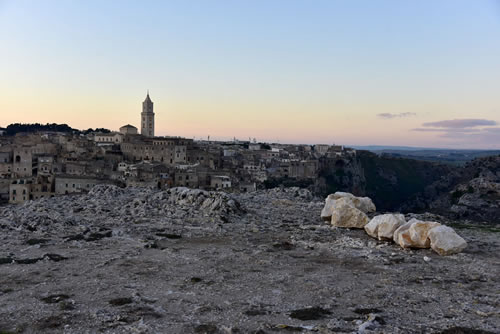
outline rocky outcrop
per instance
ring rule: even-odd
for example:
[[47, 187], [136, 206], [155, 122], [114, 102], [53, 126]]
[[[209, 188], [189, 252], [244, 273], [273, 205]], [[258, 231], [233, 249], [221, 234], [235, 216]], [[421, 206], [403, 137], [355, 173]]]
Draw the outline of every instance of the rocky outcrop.
[[375, 154], [364, 151], [357, 151], [356, 157], [348, 159], [327, 159], [323, 161], [315, 187], [317, 193], [323, 195], [339, 190], [355, 193], [360, 196], [367, 196], [371, 197], [379, 210], [389, 212], [394, 211], [406, 213], [413, 212], [430, 212], [441, 215], [453, 220], [462, 219], [472, 220], [478, 223], [495, 224], [500, 224], [500, 156], [491, 156], [472, 160], [464, 166], [455, 166]]
[[426, 191], [426, 196], [428, 199], [428, 206], [429, 210], [446, 216], [451, 219], [467, 219], [492, 224], [496, 224], [500, 223], [500, 156], [492, 156], [473, 160], [457, 171], [459, 175], [454, 182], [450, 182], [445, 186], [449, 176], [443, 175], [444, 180], [428, 187]]
[[428, 233], [428, 237], [430, 241], [431, 248], [436, 252], [441, 255], [451, 255], [463, 251], [467, 246], [467, 242], [461, 237], [450, 227], [441, 225], [430, 229]]
[[162, 191], [154, 189], [138, 188], [122, 188], [112, 185], [96, 185], [87, 194], [72, 196], [63, 196], [52, 198], [46, 198], [34, 201], [29, 201], [21, 206], [12, 206], [0, 207], [0, 224], [10, 229], [18, 229], [48, 233], [64, 230], [69, 234], [78, 234], [88, 230], [100, 222], [102, 226], [109, 224], [115, 226], [143, 221], [158, 217], [169, 220], [200, 217], [200, 222], [207, 223], [225, 222], [227, 215], [240, 213], [244, 211], [239, 202], [231, 196], [223, 192], [207, 191], [179, 187]]
[[384, 214], [373, 217], [368, 224], [364, 226], [364, 228], [368, 235], [369, 235], [380, 240], [393, 240], [394, 232], [402, 225], [406, 223], [404, 215], [400, 214]]

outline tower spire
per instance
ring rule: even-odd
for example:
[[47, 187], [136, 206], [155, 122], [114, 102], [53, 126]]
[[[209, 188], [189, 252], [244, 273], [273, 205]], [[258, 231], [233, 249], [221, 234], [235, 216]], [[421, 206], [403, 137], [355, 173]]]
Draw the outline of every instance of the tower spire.
[[149, 94], [149, 90], [148, 88], [146, 98], [142, 104], [142, 110], [143, 110], [141, 114], [141, 134], [148, 137], [154, 137], [154, 118], [153, 105], [154, 105], [150, 98]]

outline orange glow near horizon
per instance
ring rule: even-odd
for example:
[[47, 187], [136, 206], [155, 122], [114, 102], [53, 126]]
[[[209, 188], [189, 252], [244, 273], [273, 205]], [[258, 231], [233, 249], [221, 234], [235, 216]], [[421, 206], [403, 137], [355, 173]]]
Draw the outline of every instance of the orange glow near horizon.
[[[141, 104], [148, 88], [155, 106], [156, 134], [214, 139], [255, 138], [259, 141], [287, 143], [406, 146], [456, 148], [500, 148], [500, 43], [500, 20], [489, 2], [403, 2], [385, 1], [356, 3], [318, 0], [313, 7], [300, 1], [198, 3], [194, 6], [178, 2], [129, 3], [125, 6], [96, 0], [68, 2], [0, 1], [0, 44], [5, 52], [0, 53], [0, 128], [12, 123], [64, 123], [79, 129], [102, 127], [116, 130], [127, 123], [140, 127]], [[489, 125], [468, 124], [464, 127], [431, 127], [423, 124], [454, 119], [487, 120]]]

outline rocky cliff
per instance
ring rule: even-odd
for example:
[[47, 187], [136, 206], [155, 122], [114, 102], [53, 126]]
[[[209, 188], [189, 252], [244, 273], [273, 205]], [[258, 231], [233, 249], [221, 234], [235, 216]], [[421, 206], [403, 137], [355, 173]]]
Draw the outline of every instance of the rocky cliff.
[[322, 164], [318, 179], [314, 188], [315, 193], [322, 196], [338, 191], [346, 191], [361, 196], [368, 196], [373, 198], [380, 211], [425, 212], [428, 211], [447, 216], [452, 219], [469, 219], [474, 221], [490, 223], [500, 223], [500, 202], [498, 189], [500, 185], [500, 156], [494, 156], [476, 159], [462, 166], [453, 166], [395, 157], [381, 156], [365, 151], [358, 151], [357, 156], [327, 161]]
[[[88, 194], [30, 201], [21, 206], [10, 205], [0, 208], [0, 333], [345, 333], [494, 333], [500, 328], [498, 289], [500, 285], [498, 229], [455, 229], [469, 244], [463, 253], [443, 257], [428, 249], [412, 250], [372, 238], [360, 230], [338, 229], [320, 219], [324, 201], [301, 188], [277, 189], [237, 195], [178, 188], [163, 191], [144, 189], [122, 189], [111, 186], [97, 186]], [[417, 218], [449, 224], [454, 223], [443, 218], [426, 214], [406, 214], [406, 219]]]
[[[432, 211], [446, 215], [453, 219], [471, 219], [477, 221], [500, 224], [500, 156], [492, 156], [474, 160], [468, 163], [462, 168], [458, 169], [456, 178], [450, 181], [449, 178], [444, 177], [442, 181], [435, 183], [428, 187], [424, 193], [427, 197], [428, 208]], [[444, 183], [443, 192], [435, 189], [441, 187], [443, 182]]]

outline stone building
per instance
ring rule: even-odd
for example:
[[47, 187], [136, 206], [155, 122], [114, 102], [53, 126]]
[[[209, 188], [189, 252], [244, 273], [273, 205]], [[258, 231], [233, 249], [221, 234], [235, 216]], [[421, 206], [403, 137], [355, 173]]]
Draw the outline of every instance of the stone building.
[[10, 178], [11, 176], [13, 163], [12, 165], [12, 151], [6, 151], [4, 152], [0, 152], [0, 178]]
[[9, 203], [18, 204], [23, 203], [30, 199], [31, 192], [32, 186], [32, 181], [29, 179], [20, 179], [12, 181], [9, 187]]
[[107, 145], [120, 144], [122, 141], [124, 135], [120, 132], [112, 132], [108, 133], [98, 133], [94, 135], [94, 141], [99, 145]]
[[174, 182], [175, 186], [183, 186], [191, 188], [195, 188], [199, 187], [199, 181], [197, 173], [195, 169], [176, 169]]
[[322, 156], [326, 154], [330, 148], [330, 145], [322, 144], [318, 144], [314, 146], [314, 151], [320, 155]]
[[126, 125], [121, 127], [120, 126], [119, 132], [123, 134], [124, 135], [136, 135], [138, 134], [138, 130], [136, 127], [129, 124]]
[[240, 183], [239, 188], [241, 193], [242, 192], [253, 192], [257, 190], [256, 183], [254, 182], [246, 182], [244, 183]]
[[154, 125], [155, 127], [154, 120], [153, 103], [151, 100], [149, 96], [149, 91], [144, 102], [143, 103], [143, 110], [141, 114], [141, 135], [148, 137], [154, 137]]
[[13, 159], [13, 166], [12, 171], [15, 176], [19, 178], [24, 177], [29, 177], [33, 175], [33, 159], [31, 147], [24, 146], [14, 148]]
[[6, 178], [0, 178], [0, 203], [5, 203], [9, 201], [9, 188], [11, 181], [10, 179]]
[[101, 179], [94, 177], [88, 176], [58, 175], [55, 179], [55, 193], [58, 195], [74, 193], [82, 193], [87, 192], [94, 186], [98, 184], [113, 184], [114, 182], [108, 179]]
[[0, 163], [11, 163], [12, 161], [12, 151], [8, 150], [6, 151], [1, 151], [0, 154]]
[[52, 156], [39, 156], [38, 159], [37, 174], [40, 175], [50, 175], [54, 174], [55, 170], [54, 169], [55, 166], [54, 161], [54, 157]]
[[90, 173], [90, 169], [89, 167], [91, 163], [87, 161], [70, 161], [72, 162], [67, 162], [65, 165], [65, 173], [68, 175], [78, 176], [91, 174]]
[[188, 147], [192, 145], [192, 139], [181, 138], [177, 137], [154, 138], [146, 138], [138, 136], [127, 136], [121, 146], [124, 158], [131, 161], [141, 161], [145, 160], [153, 162], [160, 162], [168, 166], [174, 166], [178, 164], [187, 164], [187, 153]]
[[216, 190], [219, 189], [226, 189], [231, 188], [231, 180], [229, 176], [221, 175], [215, 175], [211, 177], [211, 188]]

